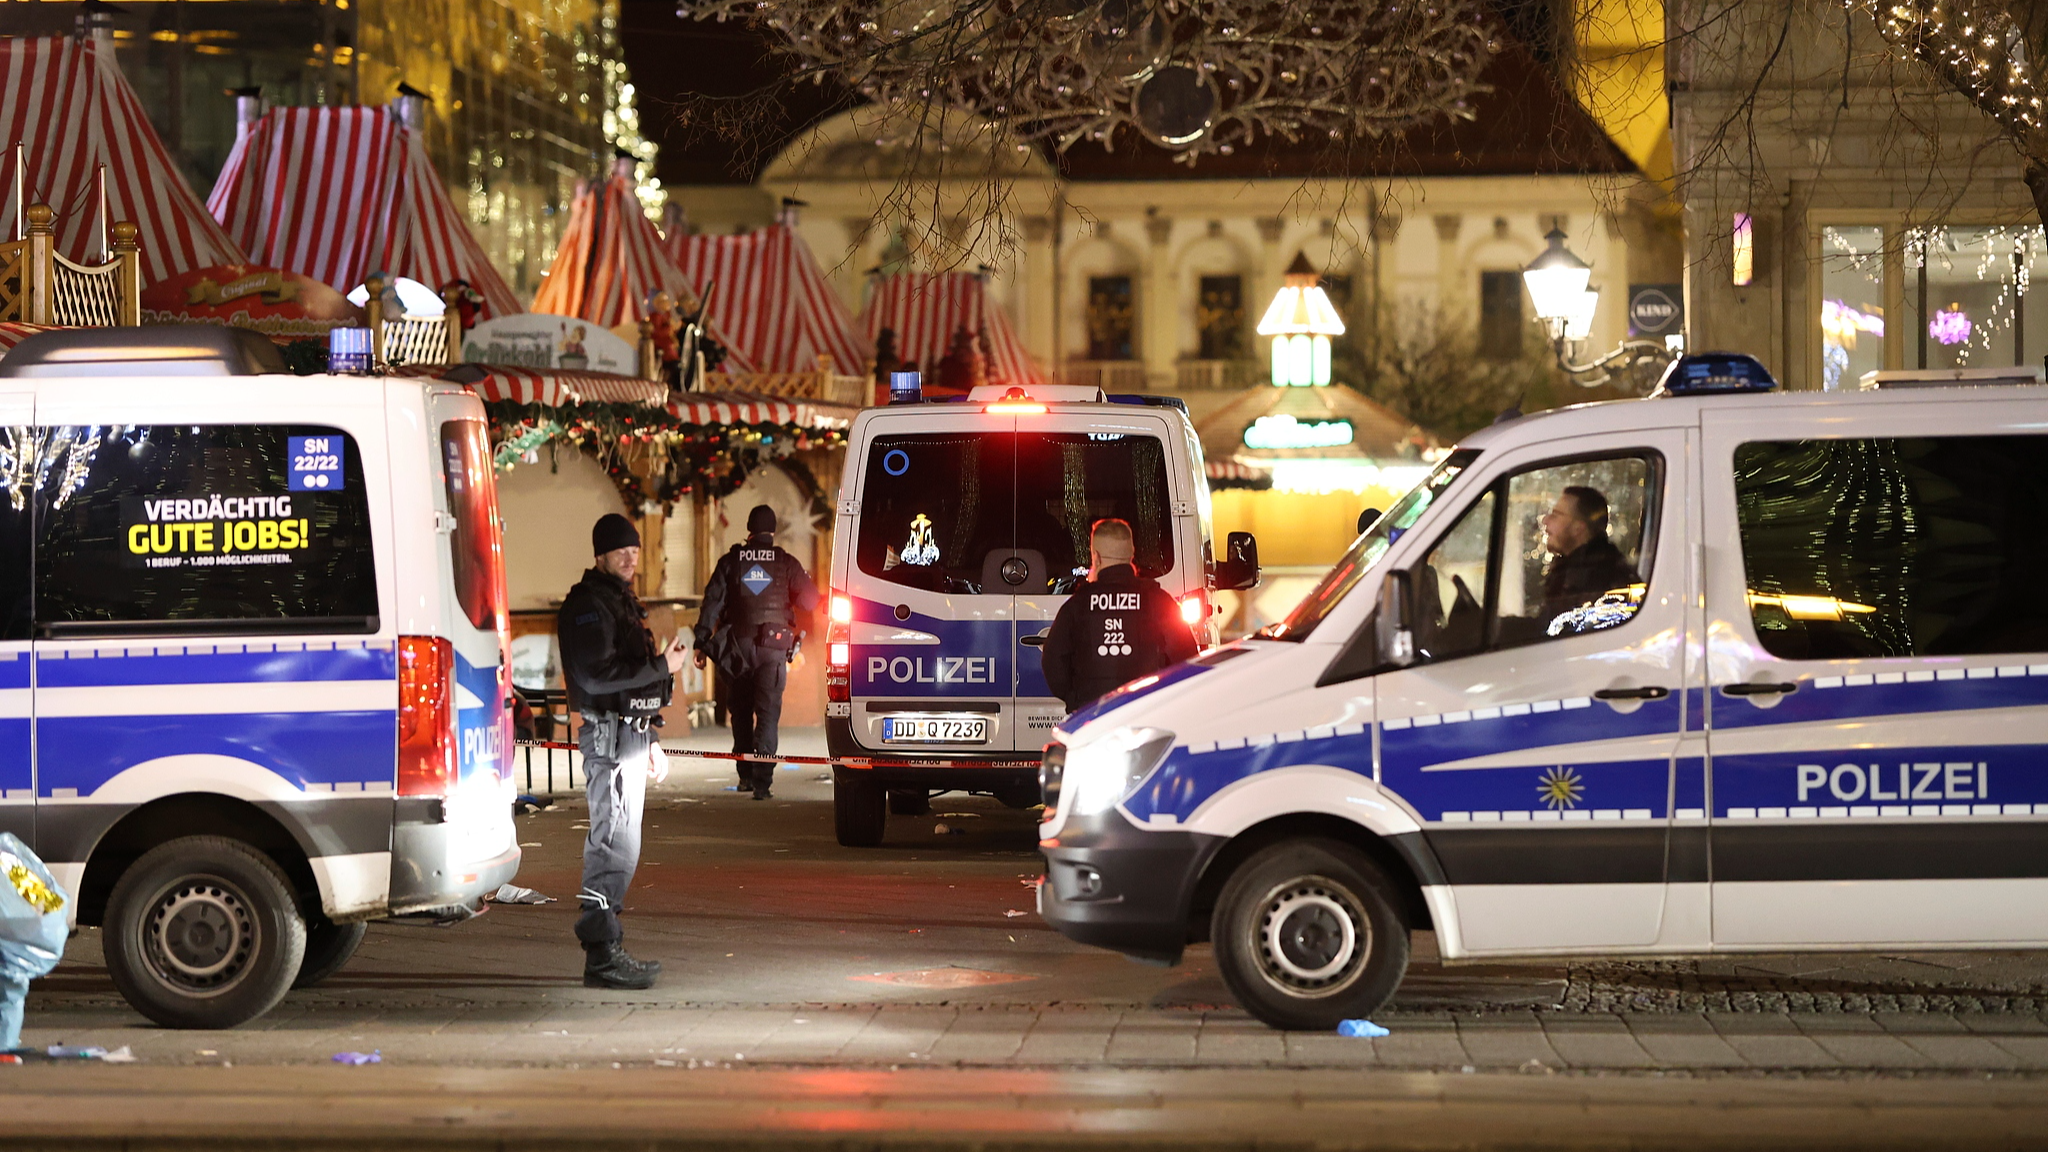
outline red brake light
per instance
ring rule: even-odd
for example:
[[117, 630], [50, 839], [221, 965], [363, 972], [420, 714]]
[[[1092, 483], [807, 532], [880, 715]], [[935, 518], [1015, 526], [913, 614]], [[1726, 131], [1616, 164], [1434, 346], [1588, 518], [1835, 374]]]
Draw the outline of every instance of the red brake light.
[[994, 414], [1043, 414], [1048, 410], [1044, 404], [1035, 401], [1020, 387], [1011, 387], [1000, 399], [984, 407], [984, 412]]
[[835, 593], [831, 597], [827, 639], [827, 657], [826, 680], [827, 700], [831, 703], [845, 703], [850, 701], [850, 635], [851, 603], [848, 597]]
[[451, 640], [436, 637], [404, 636], [399, 638], [399, 729], [397, 795], [444, 797], [454, 788], [459, 774], [452, 680], [455, 656]]

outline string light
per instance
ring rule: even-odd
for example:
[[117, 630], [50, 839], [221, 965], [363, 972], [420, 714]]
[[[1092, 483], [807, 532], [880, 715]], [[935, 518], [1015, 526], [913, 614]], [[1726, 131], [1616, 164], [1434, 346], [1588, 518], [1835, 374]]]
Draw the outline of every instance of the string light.
[[495, 465], [507, 472], [548, 445], [563, 445], [585, 453], [603, 467], [628, 504], [635, 507], [648, 502], [669, 504], [694, 491], [721, 497], [738, 488], [757, 466], [804, 451], [844, 447], [847, 433], [841, 428], [769, 423], [701, 424], [686, 422], [672, 412], [637, 404], [591, 402], [558, 406], [501, 401], [487, 404]]

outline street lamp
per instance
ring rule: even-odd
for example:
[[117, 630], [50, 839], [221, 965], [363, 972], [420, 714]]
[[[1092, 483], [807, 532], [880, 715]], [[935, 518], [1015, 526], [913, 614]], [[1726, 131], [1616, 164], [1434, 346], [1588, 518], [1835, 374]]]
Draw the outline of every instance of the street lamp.
[[1318, 282], [1319, 274], [1300, 251], [1285, 273], [1283, 284], [1255, 330], [1261, 335], [1273, 337], [1271, 353], [1272, 384], [1276, 386], [1327, 386], [1331, 377], [1331, 337], [1344, 334], [1346, 326]]
[[1547, 248], [1523, 270], [1523, 277], [1538, 318], [1545, 327], [1558, 367], [1585, 387], [1599, 387], [1627, 372], [1643, 392], [1651, 388], [1676, 351], [1666, 345], [1642, 340], [1625, 340], [1614, 350], [1582, 363], [1573, 363], [1567, 354], [1567, 344], [1574, 354], [1590, 337], [1599, 297], [1598, 290], [1589, 287], [1592, 268], [1564, 246], [1566, 234], [1556, 227], [1546, 235]]

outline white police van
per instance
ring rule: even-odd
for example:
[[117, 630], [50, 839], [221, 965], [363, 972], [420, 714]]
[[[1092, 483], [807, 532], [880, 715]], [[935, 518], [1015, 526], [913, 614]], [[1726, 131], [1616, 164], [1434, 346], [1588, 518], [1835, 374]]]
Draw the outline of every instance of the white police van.
[[178, 1027], [229, 1027], [268, 1011], [287, 991], [333, 974], [357, 947], [369, 918], [462, 915], [515, 873], [503, 566], [491, 453], [480, 401], [453, 384], [360, 376], [291, 377], [269, 340], [224, 328], [150, 327], [52, 332], [25, 339], [0, 360], [0, 826], [29, 842], [71, 894], [77, 922], [101, 925], [108, 970], [128, 1001], [155, 1022]]
[[[1529, 415], [1474, 434], [1368, 531], [1282, 625], [1138, 683], [1063, 722], [1048, 755], [1042, 914], [1069, 937], [1172, 963], [1189, 941], [1210, 940], [1224, 979], [1248, 1011], [1276, 1027], [1325, 1028], [1383, 1005], [1402, 979], [1411, 928], [1432, 927], [1444, 958], [2048, 946], [2048, 522], [2048, 387], [2013, 386], [1780, 394], [1749, 357], [1713, 354], [1680, 360], [1658, 396]], [[1570, 560], [1595, 535], [1608, 541], [1592, 565]]]
[[935, 790], [987, 791], [1014, 808], [1038, 803], [1038, 755], [1066, 710], [1047, 688], [1038, 653], [1057, 610], [1088, 570], [1090, 525], [1111, 516], [1129, 521], [1135, 538], [1137, 568], [1178, 599], [1188, 623], [1210, 631], [1213, 590], [1251, 587], [1257, 580], [1256, 545], [1248, 533], [1231, 533], [1226, 558], [1212, 555], [1210, 505], [1200, 445], [1180, 401], [1150, 397], [1108, 397], [1095, 387], [1043, 386], [1031, 390], [978, 387], [962, 402], [903, 402], [862, 412], [853, 422], [837, 511], [829, 600], [827, 734], [832, 756], [950, 761], [945, 765], [835, 767], [835, 826], [840, 843], [855, 847], [880, 843], [888, 813], [921, 814]]

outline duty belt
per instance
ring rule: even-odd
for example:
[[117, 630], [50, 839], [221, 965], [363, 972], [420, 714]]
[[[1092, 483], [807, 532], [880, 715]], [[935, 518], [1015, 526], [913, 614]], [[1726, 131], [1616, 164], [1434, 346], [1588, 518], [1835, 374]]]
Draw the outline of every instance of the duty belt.
[[582, 716], [587, 723], [596, 724], [614, 722], [637, 731], [646, 732], [650, 729], [651, 717], [631, 717], [617, 713], [597, 713], [583, 712]]

